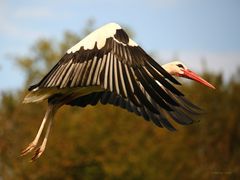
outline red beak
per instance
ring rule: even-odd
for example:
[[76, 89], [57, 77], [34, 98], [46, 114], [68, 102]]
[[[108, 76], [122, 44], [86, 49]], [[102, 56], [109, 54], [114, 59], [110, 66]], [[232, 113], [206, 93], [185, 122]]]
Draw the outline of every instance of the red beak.
[[193, 80], [202, 84], [211, 88], [215, 89], [215, 87], [205, 80], [195, 73], [190, 70], [186, 69], [188, 70], [183, 70], [184, 73], [180, 75], [180, 76]]

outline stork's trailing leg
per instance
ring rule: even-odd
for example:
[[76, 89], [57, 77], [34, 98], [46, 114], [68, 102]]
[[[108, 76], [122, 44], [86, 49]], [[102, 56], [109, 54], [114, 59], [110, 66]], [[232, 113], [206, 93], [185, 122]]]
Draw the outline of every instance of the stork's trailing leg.
[[50, 115], [50, 119], [47, 129], [43, 142], [40, 147], [36, 149], [35, 154], [32, 158], [31, 160], [33, 161], [40, 157], [43, 152], [44, 152], [47, 142], [49, 134], [52, 124], [54, 113], [54, 112]]
[[53, 118], [56, 111], [58, 109], [56, 105], [49, 105], [47, 109], [46, 113], [38, 131], [38, 132], [34, 140], [21, 152], [21, 156], [25, 155], [29, 153], [36, 148], [37, 145], [43, 130], [45, 125], [48, 120], [49, 122], [45, 136], [42, 144], [37, 150], [35, 156], [31, 159], [33, 160], [37, 159], [42, 153], [44, 150], [46, 146], [47, 140], [52, 123]]

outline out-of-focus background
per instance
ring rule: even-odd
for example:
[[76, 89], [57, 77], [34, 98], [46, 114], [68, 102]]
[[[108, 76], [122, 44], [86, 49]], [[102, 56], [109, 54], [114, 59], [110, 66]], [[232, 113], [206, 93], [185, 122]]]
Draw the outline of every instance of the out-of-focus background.
[[[119, 1], [101, 0], [79, 1], [75, 0], [29, 1], [14, 1], [0, 0], [0, 179], [177, 179], [237, 179], [240, 175], [240, 35], [240, 0], [147, 0]], [[200, 74], [215, 86], [216, 90], [208, 89], [198, 84], [184, 80], [182, 89], [188, 98], [206, 110], [199, 123], [184, 127], [176, 125], [178, 131], [173, 133], [159, 128], [135, 115], [110, 105], [89, 106], [83, 109], [64, 106], [56, 115], [46, 151], [40, 159], [33, 163], [27, 162], [30, 157], [19, 157], [21, 149], [31, 142], [37, 131], [46, 109], [46, 103], [38, 104], [20, 104], [27, 91], [27, 86], [39, 81], [61, 57], [65, 51], [93, 30], [109, 22], [116, 22], [126, 29], [134, 40], [139, 44], [161, 64], [177, 59], [182, 61], [190, 68]]]

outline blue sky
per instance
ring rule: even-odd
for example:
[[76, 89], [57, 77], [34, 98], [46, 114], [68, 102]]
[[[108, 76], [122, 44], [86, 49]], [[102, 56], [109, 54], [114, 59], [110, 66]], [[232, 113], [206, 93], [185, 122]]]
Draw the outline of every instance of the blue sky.
[[176, 56], [192, 69], [200, 72], [202, 69], [202, 60], [206, 60], [208, 70], [216, 72], [224, 72], [225, 78], [228, 79], [240, 64], [240, 0], [130, 0], [113, 1], [109, 0], [90, 0], [86, 1], [78, 0], [58, 0], [44, 1], [0, 0], [0, 91], [11, 89], [15, 89], [21, 87], [24, 81], [24, 73], [17, 69], [11, 60], [13, 56], [22, 55], [26, 55], [30, 52], [30, 48], [36, 40], [42, 37], [56, 39], [60, 39], [65, 30], [69, 30], [75, 32], [80, 32], [85, 26], [88, 19], [95, 19], [95, 28], [109, 22], [116, 22], [121, 25], [130, 27], [135, 32], [135, 41], [143, 47], [146, 51], [155, 53], [157, 61], [166, 63]]

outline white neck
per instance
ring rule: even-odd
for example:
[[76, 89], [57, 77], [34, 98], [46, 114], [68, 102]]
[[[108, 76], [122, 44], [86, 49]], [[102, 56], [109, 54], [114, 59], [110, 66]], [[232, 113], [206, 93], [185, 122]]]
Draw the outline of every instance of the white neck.
[[175, 69], [172, 63], [168, 63], [163, 65], [162, 64], [162, 68], [166, 70], [169, 74], [174, 75], [175, 75]]

